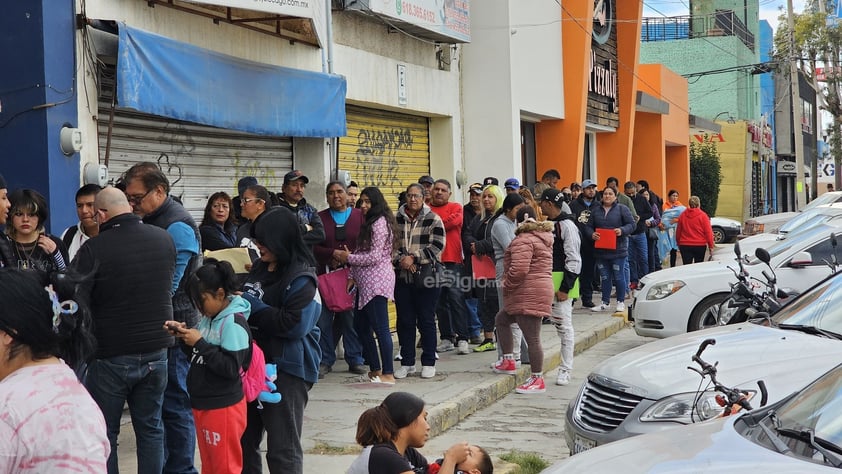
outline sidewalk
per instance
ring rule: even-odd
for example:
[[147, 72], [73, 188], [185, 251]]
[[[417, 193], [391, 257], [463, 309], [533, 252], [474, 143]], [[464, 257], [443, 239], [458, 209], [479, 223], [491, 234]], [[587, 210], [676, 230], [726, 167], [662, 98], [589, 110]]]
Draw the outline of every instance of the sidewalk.
[[[418, 373], [398, 381], [394, 386], [380, 385], [361, 381], [361, 376], [349, 373], [343, 360], [337, 361], [333, 371], [313, 387], [305, 414], [302, 442], [305, 453], [305, 473], [343, 473], [361, 450], [355, 442], [356, 423], [362, 411], [377, 405], [392, 391], [406, 391], [417, 395], [426, 401], [432, 438], [452, 427], [473, 413], [492, 404], [515, 390], [516, 383], [526, 379], [530, 370], [528, 365], [523, 366], [516, 377], [494, 374], [489, 367], [497, 358], [496, 351], [458, 355], [453, 351], [442, 353], [436, 365], [437, 375], [431, 379], [421, 379]], [[624, 318], [612, 316], [610, 312], [594, 312], [577, 306], [573, 318], [577, 354], [589, 348], [623, 328], [626, 323]], [[555, 369], [560, 361], [560, 343], [554, 325], [542, 325], [542, 337], [546, 383], [555, 383]], [[135, 443], [129, 417], [125, 414], [119, 442], [119, 463], [121, 472], [136, 472]], [[422, 451], [430, 460], [438, 457], [440, 453]], [[495, 466], [506, 464], [495, 458]]]

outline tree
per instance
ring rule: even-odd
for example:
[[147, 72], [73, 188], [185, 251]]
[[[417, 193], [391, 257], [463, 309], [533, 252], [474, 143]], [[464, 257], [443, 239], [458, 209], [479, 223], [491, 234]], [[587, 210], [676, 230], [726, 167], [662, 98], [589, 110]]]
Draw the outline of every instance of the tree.
[[703, 143], [690, 142], [690, 178], [691, 194], [699, 196], [701, 201], [701, 208], [710, 216], [714, 216], [718, 205], [719, 190], [722, 179], [720, 156], [715, 143], [705, 139]]

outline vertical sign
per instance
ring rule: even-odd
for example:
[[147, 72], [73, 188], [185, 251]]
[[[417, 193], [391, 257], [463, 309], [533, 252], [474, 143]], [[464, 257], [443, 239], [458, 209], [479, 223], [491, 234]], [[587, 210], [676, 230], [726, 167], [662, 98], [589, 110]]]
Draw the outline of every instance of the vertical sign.
[[406, 76], [406, 66], [403, 64], [398, 64], [397, 67], [398, 93], [398, 104], [402, 106], [407, 106]]

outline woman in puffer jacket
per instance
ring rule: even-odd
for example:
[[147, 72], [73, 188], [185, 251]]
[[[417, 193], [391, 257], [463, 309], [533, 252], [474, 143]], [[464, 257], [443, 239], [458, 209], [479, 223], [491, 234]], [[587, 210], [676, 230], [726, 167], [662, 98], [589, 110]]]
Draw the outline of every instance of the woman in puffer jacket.
[[511, 325], [517, 322], [527, 342], [532, 372], [531, 377], [523, 384], [516, 388], [516, 392], [526, 394], [546, 392], [543, 377], [543, 352], [540, 336], [542, 318], [550, 315], [554, 292], [552, 274], [552, 246], [553, 242], [552, 223], [548, 221], [540, 222], [536, 221], [531, 208], [523, 207], [518, 211], [516, 220], [518, 226], [515, 232], [516, 236], [505, 251], [504, 258], [503, 292], [504, 310], [497, 313], [496, 320], [499, 341], [503, 354], [503, 359], [493, 366], [496, 373], [516, 374], [516, 369], [513, 348], [514, 343]]

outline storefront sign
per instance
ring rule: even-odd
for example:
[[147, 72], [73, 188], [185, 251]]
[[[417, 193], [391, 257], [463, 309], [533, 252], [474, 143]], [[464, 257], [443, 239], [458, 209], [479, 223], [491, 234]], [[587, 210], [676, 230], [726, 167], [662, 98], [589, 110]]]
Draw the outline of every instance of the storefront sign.
[[752, 122], [747, 123], [748, 132], [751, 136], [751, 143], [760, 143], [761, 139], [761, 131], [758, 125]]
[[322, 0], [186, 0], [193, 3], [208, 4], [226, 7], [238, 8], [275, 14], [284, 15], [301, 18], [313, 19], [314, 13], [312, 3]]
[[796, 176], [796, 163], [789, 161], [777, 161], [777, 171], [778, 175], [783, 176]]
[[[459, 42], [470, 42], [470, 21], [469, 14], [470, 0], [370, 0], [365, 2], [346, 2], [348, 9], [362, 9], [378, 14], [387, 16], [428, 30], [453, 39]], [[359, 4], [368, 4], [363, 8]]]
[[694, 134], [693, 136], [696, 141], [700, 143], [723, 143], [726, 141], [722, 133], [718, 133], [714, 134]]
[[597, 63], [596, 53], [592, 51], [590, 62], [590, 71], [588, 85], [589, 91], [601, 96], [610, 98], [611, 112], [618, 112], [617, 93], [618, 88], [617, 71], [613, 67], [613, 60], [608, 60], [601, 64]]

